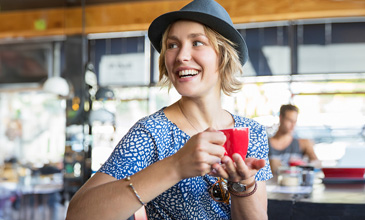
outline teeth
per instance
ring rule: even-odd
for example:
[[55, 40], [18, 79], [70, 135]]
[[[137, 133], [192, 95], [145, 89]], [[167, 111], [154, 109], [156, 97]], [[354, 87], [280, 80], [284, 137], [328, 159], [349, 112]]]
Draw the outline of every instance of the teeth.
[[184, 77], [193, 76], [198, 74], [198, 71], [194, 70], [181, 70], [183, 71], [179, 71], [179, 75], [180, 77]]

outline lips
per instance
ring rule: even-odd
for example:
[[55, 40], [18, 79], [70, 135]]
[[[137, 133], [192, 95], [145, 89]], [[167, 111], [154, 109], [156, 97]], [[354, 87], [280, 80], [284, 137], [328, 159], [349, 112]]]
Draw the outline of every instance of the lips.
[[191, 70], [182, 70], [178, 72], [180, 78], [192, 77], [198, 74], [199, 72], [197, 70], [193, 70], [189, 69]]

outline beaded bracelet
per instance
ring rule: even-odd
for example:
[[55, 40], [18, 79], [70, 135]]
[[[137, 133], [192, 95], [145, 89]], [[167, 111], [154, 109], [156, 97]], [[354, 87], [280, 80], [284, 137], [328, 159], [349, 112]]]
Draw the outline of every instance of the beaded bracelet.
[[[146, 205], [142, 200], [137, 192], [134, 187], [132, 183], [130, 181], [129, 185], [129, 186], [133, 191], [135, 195], [141, 204], [144, 206]], [[129, 176], [125, 179], [128, 181], [129, 181], [131, 180]]]
[[250, 196], [256, 192], [257, 188], [257, 183], [255, 180], [254, 188], [251, 192], [247, 193], [238, 193], [232, 190], [228, 187], [228, 192], [229, 190], [230, 194], [238, 197], [246, 197]]

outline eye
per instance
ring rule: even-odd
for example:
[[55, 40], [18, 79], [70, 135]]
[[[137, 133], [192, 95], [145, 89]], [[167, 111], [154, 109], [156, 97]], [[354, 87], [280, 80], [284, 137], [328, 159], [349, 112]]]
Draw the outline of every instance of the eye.
[[177, 44], [175, 43], [168, 43], [167, 48], [170, 49], [177, 48]]
[[198, 41], [194, 41], [193, 44], [193, 46], [200, 46], [204, 45], [202, 42]]

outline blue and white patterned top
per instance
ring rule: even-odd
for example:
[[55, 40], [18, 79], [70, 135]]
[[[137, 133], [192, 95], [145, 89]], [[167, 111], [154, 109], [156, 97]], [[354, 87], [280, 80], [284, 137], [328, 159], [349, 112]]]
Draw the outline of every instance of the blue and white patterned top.
[[[131, 128], [118, 144], [107, 161], [102, 166], [98, 172], [102, 172], [110, 175], [119, 180], [128, 177], [154, 163], [176, 153], [191, 137], [181, 130], [165, 116], [163, 107], [162, 109], [151, 115], [141, 119]], [[147, 214], [149, 219], [211, 219], [230, 219], [230, 205], [223, 203], [215, 202], [210, 196], [207, 189], [216, 181], [215, 177], [205, 175], [182, 180], [178, 183], [148, 203], [146, 207]], [[265, 127], [250, 119], [234, 115], [235, 127], [250, 127], [250, 137], [247, 157], [263, 158], [267, 161], [265, 167], [259, 170], [255, 177], [257, 181], [264, 181], [270, 179], [272, 176], [268, 158], [268, 149], [267, 136]]]

